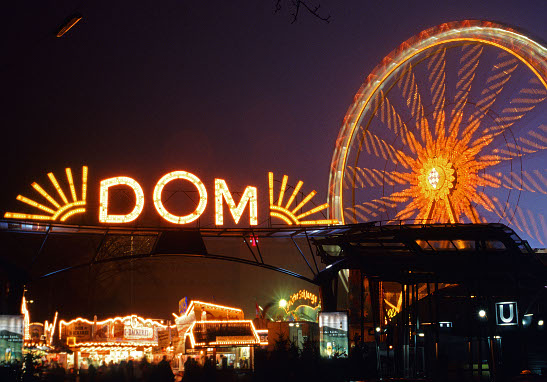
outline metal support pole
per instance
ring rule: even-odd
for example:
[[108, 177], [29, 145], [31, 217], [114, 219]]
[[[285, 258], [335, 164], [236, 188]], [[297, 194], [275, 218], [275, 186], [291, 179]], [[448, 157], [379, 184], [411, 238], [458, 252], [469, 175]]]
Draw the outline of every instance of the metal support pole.
[[418, 326], [418, 284], [413, 284], [412, 287], [414, 293], [412, 297], [412, 307], [414, 331], [414, 377], [418, 376], [418, 333], [420, 328]]
[[438, 283], [439, 282], [435, 281], [434, 289], [435, 301], [435, 357], [437, 366], [438, 366], [439, 360], [439, 355], [440, 351], [439, 346], [439, 292]]
[[361, 338], [361, 342], [364, 342], [364, 277], [362, 272], [360, 269], [359, 273], [360, 285], [360, 325]]
[[410, 332], [409, 323], [409, 306], [410, 308], [409, 299], [409, 285], [405, 283], [404, 288], [404, 311], [403, 318], [404, 322], [403, 326], [404, 336], [403, 344], [404, 348], [403, 352], [404, 356], [404, 361], [403, 359], [404, 367], [404, 377], [410, 377], [409, 367], [410, 359], [409, 348], [410, 344], [409, 339]]
[[471, 292], [468, 292], [467, 317], [468, 344], [467, 348], [468, 352], [468, 362], [469, 378], [472, 379], [473, 377], [473, 336], [472, 327], [473, 329], [472, 322], [473, 306], [471, 296]]
[[[426, 285], [428, 304], [428, 320], [430, 324], [430, 326], [433, 322], [433, 311], [432, 298], [430, 284], [428, 279], [428, 281]], [[429, 344], [429, 339], [430, 338], [426, 337], [426, 342], [427, 340]], [[428, 370], [431, 371], [431, 366], [430, 368], [428, 364]], [[435, 365], [437, 360], [435, 358]], [[428, 373], [426, 374], [430, 374], [432, 373]]]

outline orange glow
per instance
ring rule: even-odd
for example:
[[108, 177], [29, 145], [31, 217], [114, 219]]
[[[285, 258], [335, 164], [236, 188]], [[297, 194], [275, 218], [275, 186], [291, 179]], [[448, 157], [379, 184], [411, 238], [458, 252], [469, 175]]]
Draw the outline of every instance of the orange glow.
[[[99, 221], [103, 223], [128, 223], [138, 218], [144, 207], [144, 194], [142, 188], [133, 178], [120, 176], [103, 180], [100, 183], [100, 198]], [[108, 200], [109, 188], [115, 186], [129, 186], [134, 192], [136, 201], [134, 209], [130, 213], [123, 215], [114, 215], [108, 214]]]
[[316, 207], [299, 215], [295, 215], [296, 211], [304, 207], [317, 193], [315, 190], [306, 196], [296, 207], [289, 211], [290, 206], [293, 202], [302, 186], [303, 182], [299, 181], [284, 208], [283, 206], [283, 200], [288, 181], [288, 176], [284, 174], [277, 204], [274, 204], [273, 173], [269, 171], [268, 175], [269, 183], [270, 207], [270, 216], [278, 218], [282, 220], [289, 225], [308, 225], [331, 224], [338, 224], [338, 220], [334, 219], [307, 220], [300, 220], [303, 218], [326, 209], [328, 208], [328, 203]]
[[[458, 126], [458, 110], [466, 104], [466, 99], [483, 45], [490, 45], [509, 53], [510, 59], [497, 67], [506, 74], [497, 73], [489, 79], [488, 89], [484, 89], [483, 98], [476, 104], [480, 114], [489, 108], [503, 83], [503, 76], [511, 73], [514, 69], [514, 64], [520, 61], [535, 75], [535, 79], [546, 88], [547, 84], [546, 80], [545, 49], [530, 39], [504, 26], [488, 22], [466, 21], [446, 24], [444, 28], [438, 27], [430, 29], [408, 40], [384, 59], [374, 70], [360, 89], [353, 104], [349, 109], [339, 136], [339, 142], [333, 158], [329, 189], [329, 199], [332, 217], [337, 217], [344, 223], [346, 210], [353, 207], [344, 206], [343, 191], [348, 157], [352, 140], [360, 128], [360, 121], [365, 111], [371, 109], [372, 100], [377, 97], [386, 81], [393, 73], [419, 54], [434, 47], [439, 47], [428, 67], [430, 81], [434, 84], [431, 88], [435, 110], [433, 114], [434, 128], [425, 125], [417, 126], [424, 142], [423, 148], [430, 149], [431, 137], [439, 132], [440, 123], [444, 124], [444, 110], [445, 96], [444, 52], [442, 45], [456, 42], [469, 43], [477, 43], [462, 58], [463, 66], [458, 75], [459, 81], [457, 85], [455, 113], [448, 118], [449, 122], [448, 133], [452, 136], [452, 130]], [[407, 98], [407, 105], [418, 122], [428, 124], [420, 106], [421, 102], [412, 73], [408, 71], [404, 79], [405, 87], [402, 92]], [[441, 206], [449, 220], [458, 221], [457, 207], [450, 207], [452, 200], [440, 198], [437, 204], [431, 208], [438, 211]], [[516, 121], [520, 116], [501, 116], [496, 120], [497, 128], [501, 131]], [[521, 101], [517, 98], [510, 102], [520, 103], [522, 107], [515, 107], [511, 110], [516, 113], [523, 113], [533, 107], [530, 98]], [[416, 142], [413, 136], [407, 133], [408, 142], [402, 142], [414, 153], [418, 154], [414, 146]], [[371, 145], [366, 151], [374, 151], [374, 155], [386, 155], [385, 146], [381, 145], [376, 148]], [[382, 114], [382, 120], [391, 128], [398, 118], [385, 119], [390, 114]], [[474, 216], [473, 221], [478, 220], [471, 208], [467, 208], [466, 216]], [[476, 129], [481, 117], [475, 123], [469, 123], [469, 129]], [[397, 198], [409, 198], [413, 195], [400, 193]], [[423, 209], [428, 210], [428, 203]], [[483, 199], [485, 205], [490, 203]], [[404, 214], [398, 217], [403, 219]]]
[[[175, 224], [187, 224], [199, 218], [204, 211], [207, 203], [207, 192], [203, 184], [197, 176], [185, 171], [174, 171], [163, 176], [158, 182], [155, 187], [153, 197], [154, 205], [159, 214], [166, 220]], [[162, 192], [165, 185], [176, 179], [180, 179], [189, 181], [198, 189], [199, 195], [199, 202], [195, 211], [188, 215], [182, 216], [176, 216], [167, 211], [162, 202], [161, 199]]]
[[30, 316], [29, 312], [27, 308], [27, 304], [24, 295], [22, 299], [21, 309], [21, 313], [24, 317], [24, 340], [30, 340], [30, 327], [29, 329], [30, 323]]
[[[193, 322], [186, 334], [190, 336], [190, 340], [193, 348], [196, 346], [203, 346], [226, 345], [243, 345], [260, 344], [260, 338], [254, 325], [252, 320], [209, 320], [205, 321], [197, 321]], [[193, 330], [196, 325], [205, 326], [209, 324], [225, 324], [228, 323], [248, 323], [251, 328], [252, 334], [254, 338], [253, 340], [245, 340], [223, 341], [219, 341], [219, 340], [207, 343], [203, 342], [199, 343], [195, 342], [195, 338], [193, 334]]]
[[[137, 315], [133, 314], [134, 315], [122, 316], [118, 316], [113, 318], [109, 318], [101, 321], [96, 321], [97, 325], [101, 325], [118, 321], [122, 322], [130, 320], [134, 318], [139, 322], [144, 325], [151, 325], [157, 327], [166, 328], [167, 326], [160, 323], [154, 320], [150, 319], [145, 319]], [[82, 317], [78, 317], [69, 321], [61, 320], [59, 323], [59, 327], [67, 326], [79, 322], [85, 323], [93, 326], [94, 321], [89, 320]]]
[[188, 316], [195, 304], [196, 305], [202, 305], [220, 309], [229, 310], [234, 312], [243, 314], [242, 310], [238, 308], [231, 307], [215, 304], [192, 300], [188, 306], [188, 307], [185, 313], [181, 316], [179, 317]]
[[69, 31], [73, 26], [79, 22], [82, 18], [81, 16], [74, 16], [60, 29], [56, 35], [56, 37], [60, 38], [61, 37]]
[[[49, 194], [36, 182], [32, 183], [32, 187], [55, 208], [51, 208], [19, 194], [16, 199], [30, 206], [48, 213], [50, 215], [41, 215], [13, 212], [5, 212], [4, 218], [14, 219], [54, 221], [59, 218], [63, 221], [76, 214], [85, 212], [85, 190], [87, 186], [87, 175], [82, 180], [82, 190], [84, 198], [81, 200], [77, 200], [77, 197], [71, 169], [66, 167], [67, 180], [73, 200], [74, 201], [70, 203], [53, 173], [48, 173], [48, 177], [62, 200], [63, 206]], [[82, 174], [87, 174], [87, 167], [83, 165], [82, 170]], [[72, 209], [74, 206], [79, 208]]]
[[229, 208], [231, 214], [236, 224], [238, 223], [248, 202], [249, 205], [250, 225], [258, 225], [257, 212], [258, 209], [257, 204], [257, 188], [255, 187], [247, 186], [237, 206], [236, 205], [229, 190], [225, 180], [221, 179], [215, 179], [215, 225], [223, 225], [224, 221], [223, 206], [223, 197]]
[[76, 195], [76, 191], [74, 185], [74, 183], [71, 170], [70, 168], [67, 168], [65, 169], [70, 188], [72, 199], [73, 197], [73, 202], [75, 202], [78, 200]]

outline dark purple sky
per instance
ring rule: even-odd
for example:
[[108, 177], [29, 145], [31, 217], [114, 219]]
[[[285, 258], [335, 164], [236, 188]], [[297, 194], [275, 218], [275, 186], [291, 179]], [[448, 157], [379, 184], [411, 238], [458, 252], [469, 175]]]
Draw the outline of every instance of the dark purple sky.
[[[0, 16], [2, 92], [0, 120], [3, 133], [3, 186], [0, 195], [0, 211], [16, 208], [15, 196], [19, 193], [31, 194], [30, 183], [40, 180], [45, 183], [45, 174], [50, 171], [61, 174], [67, 166], [78, 170], [83, 163], [90, 167], [90, 193], [97, 193], [97, 180], [116, 175], [128, 175], [140, 180], [149, 201], [155, 181], [170, 170], [188, 170], [199, 176], [211, 191], [213, 177], [228, 179], [233, 190], [242, 190], [246, 184], [256, 185], [266, 199], [268, 171], [289, 175], [294, 183], [301, 178], [305, 183], [305, 191], [317, 189], [316, 203], [325, 201], [329, 166], [336, 137], [346, 111], [363, 80], [380, 60], [403, 41], [427, 28], [444, 22], [465, 19], [488, 19], [517, 26], [542, 39], [547, 39], [547, 4], [544, 0], [528, 1], [320, 1], [322, 14], [331, 16], [331, 23], [325, 23], [303, 11], [293, 25], [287, 8], [273, 15], [275, 0], [199, 1], [166, 0], [161, 2], [111, 1], [74, 2], [64, 1], [14, 1], [4, 5]], [[62, 38], [54, 37], [58, 27], [72, 12], [80, 12], [84, 19]], [[272, 290], [286, 278], [274, 278], [263, 289]], [[251, 310], [255, 301], [233, 301]]]

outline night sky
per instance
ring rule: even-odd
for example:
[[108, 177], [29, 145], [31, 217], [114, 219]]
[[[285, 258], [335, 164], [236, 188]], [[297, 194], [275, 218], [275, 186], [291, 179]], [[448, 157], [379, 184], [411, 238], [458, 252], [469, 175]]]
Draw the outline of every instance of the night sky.
[[[214, 178], [227, 179], [231, 189], [242, 191], [246, 185], [257, 185], [262, 201], [267, 198], [267, 171], [289, 175], [291, 183], [304, 180], [304, 191], [318, 190], [315, 201], [322, 204], [326, 197], [330, 160], [343, 117], [362, 81], [381, 59], [403, 41], [429, 27], [449, 21], [468, 19], [494, 20], [521, 28], [541, 40], [547, 40], [547, 1], [527, 1], [321, 1], [320, 15], [331, 17], [328, 24], [302, 10], [293, 24], [288, 1], [281, 1], [282, 9], [274, 15], [275, 1], [164, 1], [157, 2], [127, 1], [18, 1], [3, 5], [0, 26], [2, 38], [2, 92], [0, 122], [2, 126], [3, 178], [0, 194], [0, 211], [15, 210], [20, 204], [14, 198], [20, 193], [32, 196], [31, 182], [47, 183], [47, 171], [61, 175], [68, 166], [78, 173], [82, 165], [90, 166], [90, 200], [97, 197], [99, 179], [125, 174], [139, 180], [149, 201], [144, 210], [154, 212], [150, 201], [154, 184], [166, 172], [185, 169], [199, 176], [212, 196]], [[182, 296], [242, 306], [247, 315], [253, 315], [255, 300], [263, 305], [278, 294], [294, 292], [307, 284], [267, 271], [257, 271], [240, 266], [182, 260], [168, 266], [172, 275], [164, 275], [166, 267], [155, 265], [153, 283], [144, 276], [136, 282], [142, 289], [131, 305], [112, 298], [108, 307], [95, 304], [92, 309], [99, 314], [138, 312], [150, 316], [168, 317]], [[62, 303], [54, 292], [45, 297], [30, 289], [43, 303], [37, 318], [44, 319]], [[61, 39], [54, 36], [65, 18], [78, 11], [84, 18]], [[63, 313], [67, 319], [76, 313], [94, 315], [82, 301], [89, 297], [72, 291], [73, 310]], [[267, 218], [264, 208], [259, 222]], [[210, 197], [208, 211], [214, 205]]]

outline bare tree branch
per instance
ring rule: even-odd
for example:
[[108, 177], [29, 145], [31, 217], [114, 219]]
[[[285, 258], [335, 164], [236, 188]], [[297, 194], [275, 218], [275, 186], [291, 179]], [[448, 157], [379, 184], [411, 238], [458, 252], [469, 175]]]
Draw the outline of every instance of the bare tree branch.
[[[315, 17], [325, 22], [329, 23], [331, 15], [325, 16], [319, 14], [320, 4], [312, 6], [303, 0], [286, 0], [284, 1], [290, 5], [288, 7], [291, 13], [292, 19], [291, 24], [296, 22], [300, 13], [302, 7], [309, 13]], [[280, 12], [282, 9], [284, 0], [276, 0], [274, 14]]]

